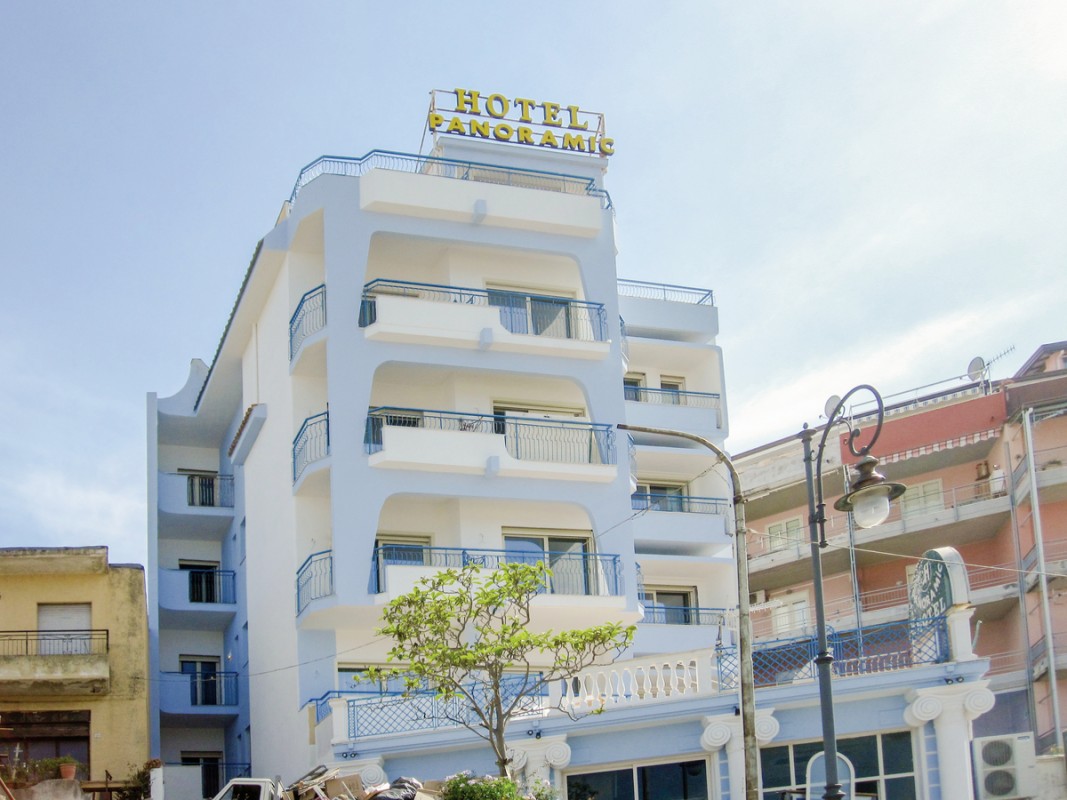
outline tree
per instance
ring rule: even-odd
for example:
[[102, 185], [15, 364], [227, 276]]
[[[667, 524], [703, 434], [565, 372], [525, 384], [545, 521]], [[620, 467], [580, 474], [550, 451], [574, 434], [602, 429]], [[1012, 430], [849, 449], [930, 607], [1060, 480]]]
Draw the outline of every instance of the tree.
[[448, 719], [477, 733], [492, 746], [500, 776], [507, 776], [509, 761], [504, 734], [509, 721], [532, 704], [552, 682], [569, 679], [588, 666], [613, 660], [631, 644], [635, 627], [610, 622], [583, 629], [536, 632], [530, 629], [532, 600], [545, 590], [550, 573], [543, 563], [505, 563], [490, 571], [475, 563], [443, 571], [422, 579], [414, 589], [390, 602], [383, 611], [384, 624], [377, 633], [394, 639], [387, 659], [403, 667], [368, 670], [368, 679], [404, 677], [407, 697], [432, 688]]

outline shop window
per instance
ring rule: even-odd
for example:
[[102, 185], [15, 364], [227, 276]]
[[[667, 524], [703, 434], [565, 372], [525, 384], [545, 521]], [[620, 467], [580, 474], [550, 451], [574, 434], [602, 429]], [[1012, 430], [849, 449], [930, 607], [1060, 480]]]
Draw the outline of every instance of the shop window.
[[701, 759], [691, 761], [644, 765], [606, 771], [570, 774], [566, 776], [567, 800], [706, 800], [709, 796], [706, 761]]

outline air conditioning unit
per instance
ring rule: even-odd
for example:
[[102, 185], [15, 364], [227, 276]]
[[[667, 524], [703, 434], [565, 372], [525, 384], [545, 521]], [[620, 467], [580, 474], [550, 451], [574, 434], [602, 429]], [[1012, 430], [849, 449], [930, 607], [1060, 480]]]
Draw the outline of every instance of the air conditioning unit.
[[766, 590], [758, 590], [751, 593], [749, 600], [750, 605], [759, 605], [767, 602], [767, 597]]
[[1022, 733], [978, 738], [972, 741], [972, 750], [977, 800], [1022, 800], [1033, 797], [1038, 791], [1037, 769], [1034, 738], [1032, 733]]

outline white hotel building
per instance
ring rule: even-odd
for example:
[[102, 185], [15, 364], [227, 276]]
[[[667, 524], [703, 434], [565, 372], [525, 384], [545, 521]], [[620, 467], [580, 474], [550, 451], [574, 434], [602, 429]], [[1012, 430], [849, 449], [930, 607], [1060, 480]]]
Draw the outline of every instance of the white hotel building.
[[[628, 437], [616, 423], [685, 430], [722, 445], [729, 427], [712, 292], [617, 279], [612, 205], [603, 185], [605, 158], [440, 135], [431, 158], [375, 151], [360, 159], [322, 158], [304, 169], [274, 228], [258, 244], [212, 364], [194, 360], [185, 387], [169, 398], [148, 398], [149, 566], [153, 751], [167, 764], [168, 789], [191, 779], [205, 795], [234, 772], [293, 778], [319, 763], [350, 766], [374, 782], [404, 774], [436, 779], [463, 768], [492, 772], [492, 753], [482, 740], [440, 718], [432, 696], [404, 700], [352, 680], [363, 666], [383, 663], [390, 643], [375, 635], [382, 606], [430, 571], [476, 559], [487, 565], [541, 554], [553, 567], [552, 587], [537, 602], [537, 625], [574, 628], [612, 619], [639, 625], [634, 647], [613, 669], [595, 671], [545, 707], [606, 699], [607, 713], [575, 721], [555, 710], [533, 714], [511, 724], [517, 764], [566, 788], [588, 785], [604, 800], [658, 800], [654, 786], [686, 785], [670, 799], [738, 798], [742, 771], [734, 642], [725, 609], [736, 606], [730, 489], [711, 452], [682, 438]], [[937, 749], [946, 742], [966, 743], [963, 712], [938, 727], [913, 692], [947, 692], [946, 707], [977, 696], [968, 708], [982, 710], [984, 662], [946, 648], [936, 656], [873, 686], [870, 674], [839, 682], [839, 737], [874, 732], [877, 753], [909, 751], [907, 762], [875, 758], [883, 797], [951, 797], [940, 789], [966, 778], [937, 767]], [[802, 681], [759, 690], [757, 734], [762, 745], [818, 739], [815, 684]]]

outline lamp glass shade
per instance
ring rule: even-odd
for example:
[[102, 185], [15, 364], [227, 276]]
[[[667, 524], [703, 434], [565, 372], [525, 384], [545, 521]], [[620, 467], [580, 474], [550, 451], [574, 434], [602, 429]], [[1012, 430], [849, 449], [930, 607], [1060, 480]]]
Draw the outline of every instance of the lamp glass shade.
[[885, 521], [888, 517], [890, 512], [889, 487], [881, 485], [861, 490], [850, 497], [852, 515], [857, 526], [864, 529], [874, 527]]

